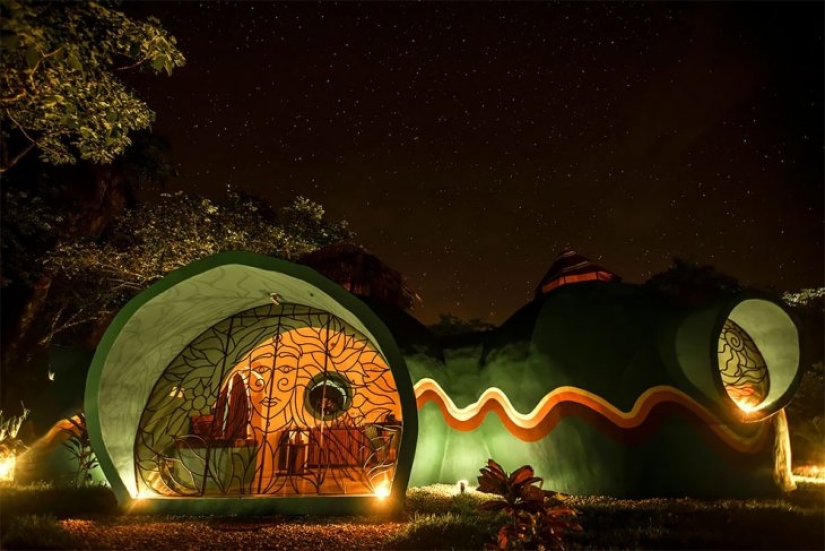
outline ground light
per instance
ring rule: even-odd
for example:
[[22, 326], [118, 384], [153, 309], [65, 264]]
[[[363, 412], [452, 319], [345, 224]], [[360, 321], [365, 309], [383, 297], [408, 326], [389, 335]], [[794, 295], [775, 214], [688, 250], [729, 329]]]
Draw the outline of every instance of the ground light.
[[377, 486], [374, 492], [375, 496], [381, 499], [384, 499], [390, 496], [391, 490], [390, 485], [386, 480]]
[[16, 456], [11, 455], [0, 460], [0, 481], [11, 481], [14, 479], [14, 475], [16, 466]]
[[805, 465], [794, 469], [793, 478], [794, 482], [801, 482], [817, 484], [825, 484], [825, 465]]

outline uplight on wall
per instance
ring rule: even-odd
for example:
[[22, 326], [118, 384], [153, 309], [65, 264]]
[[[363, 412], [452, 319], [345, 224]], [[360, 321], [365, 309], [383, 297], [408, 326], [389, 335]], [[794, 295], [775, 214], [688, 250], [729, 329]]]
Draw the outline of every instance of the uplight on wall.
[[11, 455], [0, 459], [0, 481], [13, 481], [16, 465], [16, 457], [13, 455]]

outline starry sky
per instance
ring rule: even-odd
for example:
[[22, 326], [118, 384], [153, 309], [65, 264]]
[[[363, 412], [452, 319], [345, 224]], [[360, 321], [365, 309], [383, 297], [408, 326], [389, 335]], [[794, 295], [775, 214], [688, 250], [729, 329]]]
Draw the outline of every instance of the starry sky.
[[537, 284], [561, 249], [568, 245], [632, 283], [639, 283], [670, 266], [675, 255], [711, 265], [747, 284], [784, 290], [823, 285], [823, 179], [823, 6], [823, 2], [693, 3], [488, 3], [426, 2], [422, 3], [134, 2], [121, 7], [130, 17], [156, 16], [177, 39], [188, 63], [170, 77], [132, 78], [132, 85], [158, 114], [153, 130], [167, 139], [180, 174], [168, 187], [219, 197], [228, 184], [285, 206], [299, 194], [323, 204], [331, 220], [348, 219], [360, 243], [403, 274], [424, 302], [412, 313], [425, 324], [436, 322], [439, 312], [500, 323], [531, 299]]

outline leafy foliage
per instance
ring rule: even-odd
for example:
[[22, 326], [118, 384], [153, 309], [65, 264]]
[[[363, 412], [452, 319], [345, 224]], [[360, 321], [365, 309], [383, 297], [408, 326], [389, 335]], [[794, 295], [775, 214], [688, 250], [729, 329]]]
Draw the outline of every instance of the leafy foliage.
[[785, 302], [792, 306], [803, 306], [805, 307], [818, 305], [821, 310], [825, 299], [825, 287], [818, 287], [816, 288], [803, 288], [796, 292], [787, 292], [783, 293], [782, 298]]
[[80, 412], [79, 414], [68, 419], [72, 426], [72, 429], [67, 431], [70, 435], [68, 440], [64, 443], [64, 447], [70, 452], [76, 463], [75, 486], [78, 488], [91, 485], [92, 481], [92, 470], [99, 465], [92, 447], [87, 427], [85, 412]]
[[716, 298], [741, 291], [742, 287], [736, 278], [717, 271], [712, 265], [701, 265], [693, 261], [675, 258], [672, 266], [665, 271], [654, 275], [645, 282], [645, 287], [652, 292], [669, 299], [677, 305], [692, 307], [700, 306]]
[[64, 223], [64, 217], [54, 209], [49, 198], [28, 189], [17, 189], [11, 186], [4, 186], [2, 190], [3, 215], [0, 219], [0, 251], [3, 261], [0, 273], [0, 286], [6, 286], [16, 281], [29, 286], [42, 275], [42, 265], [32, 259], [47, 252], [54, 244], [56, 230]]
[[24, 405], [22, 414], [4, 418], [2, 410], [0, 413], [0, 460], [15, 456], [28, 448], [18, 436], [21, 427], [30, 412]]
[[489, 501], [478, 506], [479, 510], [503, 512], [508, 518], [508, 522], [499, 529], [496, 549], [565, 549], [564, 540], [565, 534], [570, 531], [580, 531], [582, 527], [572, 519], [577, 515], [576, 510], [563, 504], [562, 496], [555, 492], [541, 489], [542, 478], [535, 476], [532, 466], [525, 465], [508, 475], [498, 463], [489, 458], [487, 466], [480, 469], [481, 474], [478, 478], [479, 491], [501, 496], [503, 500]]
[[324, 220], [324, 208], [302, 197], [278, 212], [265, 202], [252, 196], [230, 191], [219, 201], [182, 193], [164, 194], [160, 201], [127, 211], [115, 221], [110, 231], [100, 239], [75, 240], [59, 244], [45, 259], [44, 265], [56, 275], [50, 295], [52, 324], [43, 340], [50, 341], [59, 333], [76, 342], [90, 323], [104, 323], [134, 295], [173, 270], [221, 251], [244, 250], [277, 257], [292, 259], [320, 247], [352, 236], [345, 222], [331, 223]]
[[[95, 2], [24, 2], [17, 0], [2, 0], [2, 37], [0, 43], [0, 105], [4, 127], [12, 130], [24, 145], [13, 159], [3, 159], [2, 170], [8, 169], [32, 149], [38, 149], [45, 161], [55, 164], [76, 162], [77, 157], [99, 163], [110, 163], [130, 142], [129, 132], [149, 127], [155, 115], [144, 102], [116, 76], [116, 71], [135, 68], [171, 74], [174, 68], [184, 66], [185, 59], [177, 47], [175, 39], [162, 28], [158, 20], [135, 21], [107, 5]], [[4, 136], [3, 150], [7, 152], [10, 134]]]
[[803, 374], [800, 385], [795, 396], [787, 408], [788, 423], [794, 462], [804, 464], [808, 463], [821, 464], [825, 461], [825, 403], [823, 403], [823, 393], [825, 393], [825, 370], [821, 361], [812, 366]]
[[[404, 310], [412, 309], [416, 303], [421, 301], [419, 296], [410, 288], [402, 274], [390, 267], [363, 247], [352, 243], [341, 242], [321, 248], [298, 259], [299, 263], [309, 266], [329, 279], [339, 284], [352, 293], [368, 297], [380, 303]], [[292, 219], [292, 212], [288, 212], [288, 220]]]
[[801, 339], [805, 346], [807, 365], [803, 366], [804, 372], [797, 391], [787, 408], [787, 413], [794, 464], [814, 464], [821, 465], [825, 460], [825, 402], [823, 398], [825, 391], [825, 287], [799, 289], [797, 292], [785, 292], [781, 298], [789, 305], [798, 318], [802, 335]]
[[435, 324], [429, 326], [430, 331], [437, 336], [450, 336], [489, 331], [495, 328], [496, 326], [479, 318], [472, 318], [468, 320], [463, 320], [449, 313], [441, 313], [439, 316], [439, 321]]

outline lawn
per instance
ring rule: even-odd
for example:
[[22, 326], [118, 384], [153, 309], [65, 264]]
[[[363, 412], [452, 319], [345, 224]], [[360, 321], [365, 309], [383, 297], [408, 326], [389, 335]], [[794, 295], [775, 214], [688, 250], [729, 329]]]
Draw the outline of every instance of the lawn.
[[[473, 491], [458, 495], [453, 486], [441, 485], [409, 489], [404, 511], [396, 516], [323, 518], [311, 517], [189, 517], [122, 514], [108, 488], [64, 489], [41, 484], [26, 485], [0, 484], [0, 525], [4, 549], [298, 549], [479, 549], [492, 541], [503, 519], [491, 513], [478, 513], [475, 507], [494, 497]], [[566, 502], [578, 510], [583, 532], [570, 534], [566, 542], [569, 549], [820, 549], [825, 541], [825, 485], [801, 481], [798, 490], [780, 499], [734, 500], [661, 499], [623, 500], [601, 497], [570, 497]]]

